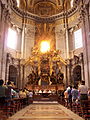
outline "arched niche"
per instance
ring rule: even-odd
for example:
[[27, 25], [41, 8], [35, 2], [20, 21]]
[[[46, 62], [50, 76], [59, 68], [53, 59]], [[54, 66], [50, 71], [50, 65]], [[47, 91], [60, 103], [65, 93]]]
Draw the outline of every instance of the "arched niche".
[[10, 65], [9, 67], [9, 71], [8, 80], [14, 82], [16, 86], [18, 74], [17, 68], [13, 65]]
[[20, 70], [20, 66], [19, 59], [17, 59], [13, 57], [12, 56], [10, 53], [7, 53], [6, 64], [6, 70], [5, 75], [5, 79], [6, 85], [8, 81], [11, 81], [15, 83], [16, 85], [16, 87], [21, 87], [19, 86], [21, 78], [20, 76], [21, 74]]
[[81, 73], [81, 67], [82, 66], [78, 65], [74, 67], [73, 72], [73, 78], [74, 82], [73, 80], [74, 84], [78, 84], [81, 80], [82, 79], [81, 76], [82, 76]]

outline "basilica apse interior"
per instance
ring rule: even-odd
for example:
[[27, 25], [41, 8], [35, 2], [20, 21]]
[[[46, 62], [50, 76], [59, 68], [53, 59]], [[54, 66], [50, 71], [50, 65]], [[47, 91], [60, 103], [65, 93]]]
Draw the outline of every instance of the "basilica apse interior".
[[0, 120], [90, 120], [90, 0], [0, 0]]
[[[9, 0], [4, 2], [1, 0], [0, 3], [0, 27], [1, 25], [0, 36], [0, 78], [4, 79], [5, 85], [8, 81], [12, 81], [19, 88], [23, 88], [27, 86], [31, 87], [34, 86], [60, 86], [67, 87], [68, 85], [72, 85], [79, 84], [81, 80], [85, 81], [87, 86], [90, 87], [89, 73], [89, 47], [90, 27], [89, 23], [90, 19], [90, 13], [89, 6], [90, 8], [90, 3], [86, 0], [88, 2], [77, 0], [26, 0]], [[54, 89], [61, 89], [58, 87]]]

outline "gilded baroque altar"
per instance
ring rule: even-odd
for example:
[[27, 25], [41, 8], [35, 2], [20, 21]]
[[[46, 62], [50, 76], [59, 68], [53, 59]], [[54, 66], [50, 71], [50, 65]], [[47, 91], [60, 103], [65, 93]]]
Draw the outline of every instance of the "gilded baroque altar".
[[[63, 79], [64, 78], [63, 74], [61, 70], [62, 65], [66, 65], [66, 63], [62, 58], [60, 55], [60, 51], [59, 50], [55, 51], [48, 51], [44, 53], [40, 52], [37, 48], [34, 47], [32, 51], [32, 57], [29, 58], [25, 63], [26, 66], [29, 65], [32, 67], [33, 74], [35, 78], [34, 77], [34, 81], [33, 79], [32, 81], [33, 77], [30, 72], [30, 75], [28, 77], [28, 83], [26, 84], [35, 85], [48, 85], [57, 84], [61, 84], [63, 83]], [[61, 78], [55, 78], [57, 79], [55, 80], [59, 79], [59, 80], [55, 82], [57, 83], [52, 82], [51, 79], [52, 73], [55, 73], [55, 76], [54, 77], [57, 77], [59, 75], [61, 77], [63, 77]]]

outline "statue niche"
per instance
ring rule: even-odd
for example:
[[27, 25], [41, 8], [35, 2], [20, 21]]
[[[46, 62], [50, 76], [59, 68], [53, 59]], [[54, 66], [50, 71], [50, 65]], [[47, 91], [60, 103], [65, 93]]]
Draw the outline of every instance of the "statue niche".
[[17, 68], [15, 66], [11, 65], [9, 67], [9, 75], [8, 80], [14, 82], [15, 86], [16, 85], [17, 79]]
[[73, 72], [74, 84], [78, 84], [81, 80], [81, 67], [82, 66], [78, 65], [73, 69]]

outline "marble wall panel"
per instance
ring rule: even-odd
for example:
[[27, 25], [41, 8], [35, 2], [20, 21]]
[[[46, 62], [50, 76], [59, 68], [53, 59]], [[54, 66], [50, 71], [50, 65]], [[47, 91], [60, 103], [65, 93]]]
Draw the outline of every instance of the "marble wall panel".
[[35, 27], [32, 25], [28, 25], [26, 29], [25, 38], [25, 57], [26, 59], [30, 57], [31, 55], [31, 51], [34, 46], [35, 38]]
[[62, 30], [60, 25], [57, 25], [55, 29], [55, 33], [56, 41], [56, 50], [60, 50], [61, 51], [61, 55], [60, 53], [61, 57], [65, 58], [65, 31]]

